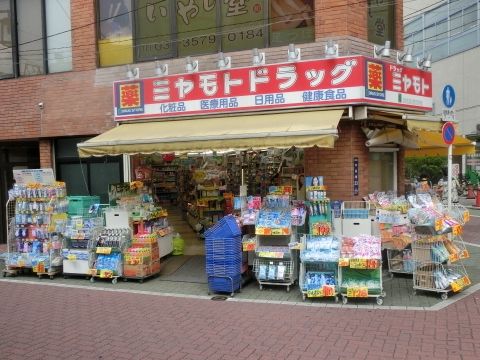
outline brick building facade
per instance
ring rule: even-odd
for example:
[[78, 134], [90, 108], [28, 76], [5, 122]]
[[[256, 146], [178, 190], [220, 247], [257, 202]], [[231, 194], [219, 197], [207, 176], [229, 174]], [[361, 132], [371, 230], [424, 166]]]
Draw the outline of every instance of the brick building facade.
[[[101, 133], [115, 126], [112, 114], [112, 81], [125, 79], [125, 66], [99, 67], [96, 18], [97, 14], [96, 1], [70, 0], [72, 61], [72, 71], [32, 76], [26, 76], [0, 80], [0, 144], [14, 144], [13, 148], [32, 141], [38, 145], [38, 167], [58, 167], [56, 153], [60, 144], [57, 140], [72, 137], [87, 138]], [[352, 121], [342, 121], [339, 128], [339, 136], [334, 149], [307, 149], [305, 153], [305, 169], [307, 175], [324, 174], [332, 198], [349, 200], [360, 199], [368, 193], [368, 150], [365, 146], [366, 137], [361, 130], [359, 124]], [[328, 39], [333, 39], [339, 46], [339, 55], [372, 55], [373, 45], [368, 39], [369, 0], [343, 0], [327, 1], [315, 0], [314, 41], [300, 45], [302, 52], [302, 60], [317, 59], [324, 56], [324, 47]], [[394, 4], [395, 38], [391, 40], [397, 50], [403, 48], [402, 0]], [[361, 178], [359, 196], [352, 196], [352, 157], [359, 157]], [[267, 63], [285, 62], [286, 46], [265, 48]], [[251, 62], [251, 51], [245, 50], [231, 53], [235, 67], [249, 66]], [[155, 62], [136, 63], [142, 78], [154, 76]], [[216, 54], [195, 57], [202, 65], [202, 70], [215, 69]], [[168, 59], [170, 75], [184, 72], [184, 59]], [[398, 157], [398, 190], [403, 188], [403, 158], [401, 150]], [[3, 184], [4, 190], [12, 184]], [[3, 170], [11, 171], [11, 167]]]

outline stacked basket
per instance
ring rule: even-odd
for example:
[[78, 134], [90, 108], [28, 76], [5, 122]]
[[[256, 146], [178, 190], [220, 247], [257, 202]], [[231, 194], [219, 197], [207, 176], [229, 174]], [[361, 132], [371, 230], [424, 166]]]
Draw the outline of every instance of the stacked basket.
[[234, 217], [229, 215], [219, 220], [212, 228], [208, 229], [205, 233], [206, 270], [208, 279], [209, 292], [224, 292], [229, 293], [233, 296], [234, 292], [241, 288], [242, 243], [241, 242], [241, 231]]

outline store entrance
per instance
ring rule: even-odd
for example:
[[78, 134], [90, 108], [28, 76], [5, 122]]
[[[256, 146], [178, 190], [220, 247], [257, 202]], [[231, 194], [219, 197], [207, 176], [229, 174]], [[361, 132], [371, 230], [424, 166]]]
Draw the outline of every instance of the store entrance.
[[[0, 144], [0, 204], [6, 204], [8, 199], [8, 190], [12, 188], [13, 184], [13, 170], [17, 169], [38, 168], [40, 164], [39, 157], [39, 147], [38, 142], [23, 142], [19, 143], [4, 143]], [[1, 226], [2, 232], [0, 239], [0, 243], [6, 243], [7, 230], [6, 217], [6, 207], [3, 205], [0, 209]]]
[[201, 256], [203, 262], [204, 250], [204, 232], [215, 224], [225, 215], [239, 212], [234, 203], [234, 198], [240, 195], [264, 197], [272, 185], [285, 185], [293, 187], [293, 198], [305, 199], [304, 189], [301, 188], [304, 169], [303, 150], [295, 148], [257, 151], [237, 151], [218, 153], [190, 153], [184, 156], [164, 155], [132, 155], [132, 179], [139, 180], [149, 187], [153, 195], [162, 206], [168, 210], [168, 222], [184, 241], [184, 257]]

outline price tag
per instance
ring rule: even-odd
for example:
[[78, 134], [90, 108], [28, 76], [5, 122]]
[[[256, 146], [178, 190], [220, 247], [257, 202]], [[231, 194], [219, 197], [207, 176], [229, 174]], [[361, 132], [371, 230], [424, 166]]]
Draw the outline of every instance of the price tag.
[[367, 267], [367, 259], [360, 259], [356, 258], [358, 259], [350, 259], [350, 268], [357, 269], [366, 269]]
[[292, 250], [302, 250], [304, 247], [302, 243], [292, 243], [294, 244], [289, 244], [289, 248]]
[[454, 262], [458, 261], [459, 259], [459, 254], [457, 253], [452, 253], [454, 254], [450, 254], [449, 259], [449, 261], [453, 263]]
[[471, 285], [471, 282], [468, 276], [464, 276], [463, 278], [463, 282], [465, 286], [467, 286]]
[[457, 236], [462, 234], [463, 233], [463, 229], [461, 225], [457, 225], [453, 227], [452, 232], [454, 236]]
[[470, 221], [470, 214], [468, 210], [466, 210], [463, 214], [463, 219], [464, 223], [466, 223]]
[[74, 254], [68, 254], [67, 257], [68, 260], [73, 261], [77, 260], [77, 256]]
[[113, 276], [113, 271], [109, 270], [100, 270], [100, 278], [112, 278]]
[[365, 298], [368, 297], [368, 288], [366, 287], [348, 287], [347, 290], [347, 297]]
[[461, 259], [465, 259], [470, 257], [468, 250], [464, 249], [466, 250], [464, 250], [460, 253], [460, 257]]
[[254, 251], [256, 246], [255, 242], [245, 242], [241, 245], [243, 245], [243, 251]]
[[45, 273], [45, 264], [43, 262], [39, 262], [37, 266], [37, 272], [40, 273]]
[[350, 259], [346, 258], [340, 258], [339, 261], [339, 266], [344, 267], [348, 267], [349, 265]]
[[110, 254], [112, 249], [111, 247], [97, 247], [96, 249], [96, 253], [99, 254]]
[[443, 227], [442, 225], [443, 223], [442, 219], [436, 219], [435, 222], [435, 231], [441, 231]]
[[458, 279], [450, 284], [453, 292], [457, 292], [461, 290], [464, 286], [463, 282], [463, 278], [459, 279]]
[[34, 265], [32, 268], [32, 270], [34, 273], [38, 273], [38, 265]]
[[321, 288], [317, 289], [307, 290], [307, 297], [311, 298], [318, 297], [324, 297], [324, 292], [323, 288]]
[[368, 259], [367, 262], [367, 269], [375, 269], [379, 267], [380, 265], [380, 260], [376, 259]]

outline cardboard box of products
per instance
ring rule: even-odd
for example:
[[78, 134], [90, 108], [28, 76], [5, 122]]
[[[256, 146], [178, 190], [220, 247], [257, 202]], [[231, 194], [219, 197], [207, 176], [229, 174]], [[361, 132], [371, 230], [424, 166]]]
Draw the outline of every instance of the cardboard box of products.
[[150, 265], [124, 265], [123, 273], [124, 277], [140, 278], [148, 276], [151, 274], [151, 269]]

